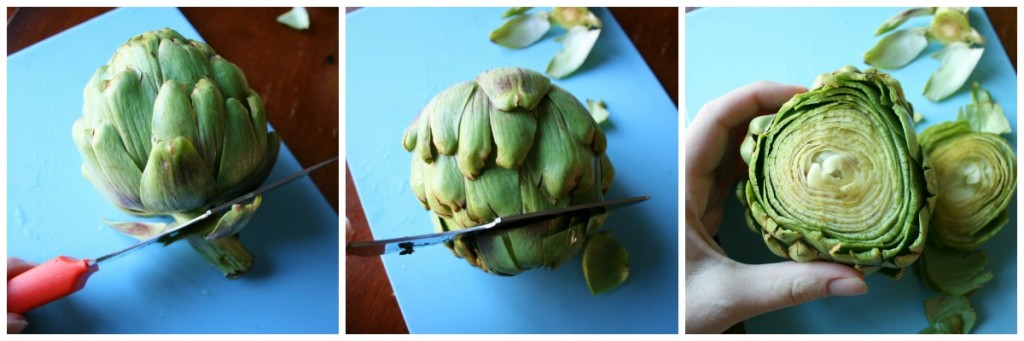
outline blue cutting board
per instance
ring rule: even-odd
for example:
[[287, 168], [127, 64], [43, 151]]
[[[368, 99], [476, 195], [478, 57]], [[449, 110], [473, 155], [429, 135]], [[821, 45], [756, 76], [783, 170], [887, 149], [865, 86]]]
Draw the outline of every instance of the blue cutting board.
[[[267, 194], [259, 211], [240, 236], [255, 258], [253, 269], [241, 278], [229, 281], [186, 243], [148, 247], [102, 264], [82, 291], [25, 314], [30, 323], [27, 332], [42, 333], [337, 333], [339, 329], [339, 243], [337, 214], [307, 177]], [[81, 175], [81, 158], [71, 138], [71, 125], [82, 113], [82, 89], [95, 70], [107, 61], [119, 45], [137, 33], [169, 27], [194, 40], [201, 37], [178, 10], [173, 8], [117, 9], [59, 34], [8, 57], [7, 158], [7, 254], [40, 263], [59, 255], [90, 259], [131, 245], [136, 241], [104, 225], [100, 219], [137, 220], [117, 210]], [[302, 169], [287, 148], [282, 146], [277, 164], [269, 177], [271, 181]]]
[[[879, 40], [872, 34], [886, 19], [902, 10], [898, 8], [702, 8], [686, 15], [686, 119], [691, 121], [703, 104], [738, 87], [759, 80], [767, 80], [810, 87], [818, 74], [833, 71], [845, 65], [866, 69], [861, 56]], [[899, 282], [878, 274], [867, 277], [869, 293], [863, 296], [827, 299], [770, 313], [747, 320], [744, 327], [751, 333], [915, 333], [927, 326], [922, 301], [934, 294], [909, 271]], [[902, 83], [907, 98], [926, 119], [918, 125], [918, 132], [933, 124], [955, 119], [958, 108], [970, 102], [969, 86], [977, 79], [1004, 109], [1012, 127], [1017, 125], [1016, 74], [987, 17], [981, 9], [970, 10], [970, 22], [987, 40], [986, 49], [980, 62], [964, 89], [943, 102], [933, 103], [921, 95], [930, 75], [940, 64], [929, 56], [941, 47], [936, 43], [903, 69], [889, 72]], [[1017, 333], [1017, 206], [1015, 198], [1010, 205], [1010, 222], [998, 235], [983, 246], [996, 277], [969, 298], [979, 316], [974, 333]], [[758, 235], [750, 232], [742, 218], [742, 209], [731, 190], [719, 238], [726, 252], [739, 261], [747, 263], [769, 263], [783, 260], [769, 252]], [[903, 27], [926, 26], [930, 21], [930, 17], [910, 19]], [[1016, 145], [1017, 129], [1007, 137], [1011, 145]]]
[[[606, 26], [582, 70], [566, 79], [553, 81], [582, 100], [592, 98], [605, 100], [611, 113], [607, 153], [617, 171], [608, 199], [650, 194], [650, 201], [612, 213], [603, 229], [610, 231], [630, 250], [630, 276], [623, 286], [600, 296], [591, 296], [583, 279], [579, 256], [554, 271], [535, 269], [514, 277], [499, 277], [474, 268], [442, 246], [424, 248], [409, 256], [385, 255], [382, 260], [411, 333], [676, 333], [678, 329], [678, 138], [678, 110], [617, 23], [604, 8], [596, 10]], [[543, 71], [551, 57], [561, 48], [552, 35], [525, 50], [510, 50], [489, 42], [487, 33], [501, 25], [504, 8], [368, 8], [347, 15], [346, 136], [348, 162], [374, 238], [390, 238], [433, 232], [432, 223], [409, 187], [410, 157], [401, 144], [405, 129], [422, 107], [437, 93], [458, 82], [474, 79], [481, 71], [502, 66], [520, 66]]]

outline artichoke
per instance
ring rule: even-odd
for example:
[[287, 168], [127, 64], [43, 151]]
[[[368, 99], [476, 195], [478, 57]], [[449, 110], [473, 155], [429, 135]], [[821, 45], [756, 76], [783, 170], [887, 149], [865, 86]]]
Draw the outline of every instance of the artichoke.
[[741, 146], [742, 157], [749, 165], [748, 180], [740, 182], [737, 195], [744, 206], [746, 221], [751, 229], [762, 236], [769, 249], [777, 255], [802, 262], [822, 260], [848, 264], [866, 274], [878, 271], [898, 279], [906, 267], [915, 262], [923, 251], [934, 201], [935, 186], [930, 164], [917, 143], [912, 116], [912, 106], [905, 98], [899, 82], [888, 75], [873, 69], [862, 72], [850, 65], [835, 72], [820, 75], [811, 91], [794, 96], [774, 115], [758, 117], [750, 123], [748, 135]]
[[[136, 238], [147, 239], [171, 227], [199, 216], [213, 206], [254, 189], [266, 179], [277, 158], [280, 140], [276, 133], [268, 131], [263, 100], [248, 86], [245, 76], [237, 66], [218, 55], [205, 43], [187, 39], [170, 28], [136, 35], [117, 49], [106, 65], [99, 67], [84, 88], [83, 116], [74, 122], [72, 134], [83, 160], [82, 174], [118, 208], [130, 214], [143, 217], [170, 216], [174, 223], [107, 222], [112, 226]], [[245, 272], [252, 264], [252, 257], [239, 241], [237, 233], [249, 221], [262, 199], [257, 196], [251, 203], [235, 205], [232, 209], [204, 220], [196, 230], [186, 236], [192, 246], [229, 277], [235, 277]]]
[[[606, 153], [606, 137], [586, 109], [572, 94], [553, 84], [542, 74], [522, 68], [498, 68], [481, 73], [475, 80], [459, 83], [439, 93], [424, 107], [405, 133], [403, 143], [406, 150], [412, 152], [410, 183], [417, 199], [428, 209], [437, 232], [456, 230], [488, 223], [497, 217], [515, 215], [585, 203], [602, 201], [613, 180], [614, 171]], [[486, 272], [502, 275], [515, 275], [532, 268], [543, 267], [554, 268], [574, 256], [587, 242], [589, 235], [602, 226], [607, 214], [555, 219], [520, 228], [460, 236], [447, 244], [454, 254]], [[603, 271], [625, 273], [625, 252], [607, 252], [609, 243], [602, 239], [601, 246], [592, 247], [623, 261], [589, 262], [602, 269], [585, 269], [588, 277], [610, 277]]]
[[1008, 223], [1008, 207], [1016, 188], [1016, 157], [1010, 144], [998, 134], [1010, 132], [1010, 127], [1000, 106], [992, 102], [990, 94], [974, 84], [972, 91], [973, 102], [960, 111], [957, 121], [945, 122], [928, 127], [919, 136], [919, 142], [933, 165], [938, 181], [938, 198], [930, 236], [937, 245], [967, 251], [975, 249], [990, 239]]

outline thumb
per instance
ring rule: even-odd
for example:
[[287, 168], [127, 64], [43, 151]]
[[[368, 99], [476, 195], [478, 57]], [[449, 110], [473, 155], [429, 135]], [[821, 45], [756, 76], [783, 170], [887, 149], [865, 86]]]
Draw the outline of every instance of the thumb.
[[867, 293], [867, 286], [861, 273], [849, 266], [825, 262], [800, 263], [796, 262], [782, 262], [773, 264], [755, 265], [739, 264], [736, 275], [737, 281], [731, 285], [737, 286], [734, 291], [739, 297], [735, 298], [749, 317], [830, 296], [852, 296]]

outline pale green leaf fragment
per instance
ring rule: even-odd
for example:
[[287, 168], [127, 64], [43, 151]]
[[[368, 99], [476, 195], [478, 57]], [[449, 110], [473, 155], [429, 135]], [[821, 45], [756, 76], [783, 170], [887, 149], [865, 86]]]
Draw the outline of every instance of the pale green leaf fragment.
[[575, 72], [585, 61], [590, 52], [593, 48], [602, 29], [590, 29], [580, 26], [576, 26], [568, 30], [562, 38], [563, 49], [554, 56], [547, 68], [546, 73], [554, 78], [561, 79]]
[[502, 14], [502, 18], [507, 18], [522, 14], [533, 8], [531, 7], [512, 7]]
[[291, 10], [277, 17], [277, 21], [295, 30], [305, 30], [309, 28], [310, 22], [308, 13], [305, 7], [293, 7]]
[[921, 114], [917, 112], [916, 111], [913, 115], [913, 120], [915, 124], [922, 122], [925, 118], [924, 115]]
[[591, 234], [584, 249], [582, 263], [585, 280], [592, 294], [597, 295], [620, 286], [629, 276], [628, 252], [608, 231]]
[[876, 30], [875, 35], [876, 36], [886, 33], [898, 27], [909, 19], [914, 17], [931, 15], [935, 13], [937, 7], [924, 7], [920, 8], [914, 8], [901, 12], [890, 18]]
[[996, 134], [1006, 134], [1013, 131], [1001, 106], [992, 101], [990, 93], [982, 88], [976, 81], [972, 86], [972, 103], [967, 105], [959, 110], [957, 119], [961, 121], [967, 121], [974, 131], [991, 133]]
[[490, 33], [490, 40], [496, 44], [510, 48], [522, 48], [531, 45], [540, 39], [547, 33], [551, 26], [548, 20], [548, 13], [544, 12], [532, 13], [534, 14], [516, 16], [506, 22], [500, 27]]
[[950, 96], [962, 87], [980, 60], [984, 51], [984, 47], [972, 48], [961, 42], [953, 42], [931, 57], [942, 62], [940, 68], [933, 73], [926, 85], [924, 91], [925, 97], [936, 102], [940, 101]]
[[976, 322], [977, 318], [977, 314], [966, 297], [958, 295], [939, 294], [924, 301], [926, 317], [930, 325], [921, 331], [922, 334], [968, 334], [971, 330]]
[[551, 13], [551, 21], [567, 30], [577, 26], [582, 26], [588, 28], [599, 28], [603, 27], [603, 23], [595, 14], [585, 7], [554, 7]]
[[898, 69], [904, 66], [913, 60], [925, 49], [928, 44], [928, 40], [926, 36], [927, 29], [922, 28], [914, 28], [897, 31], [884, 37], [870, 50], [864, 56], [865, 63], [881, 69]]
[[587, 99], [587, 106], [588, 110], [596, 123], [600, 125], [607, 121], [610, 115], [607, 109], [606, 103], [602, 100], [597, 100]]

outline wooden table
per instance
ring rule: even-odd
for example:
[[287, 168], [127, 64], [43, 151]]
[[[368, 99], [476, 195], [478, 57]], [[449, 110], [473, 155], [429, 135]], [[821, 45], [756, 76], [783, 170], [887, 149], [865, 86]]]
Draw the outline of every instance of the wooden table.
[[[308, 31], [298, 32], [276, 22], [276, 17], [289, 8], [182, 8], [182, 12], [203, 38], [216, 52], [239, 66], [244, 72], [251, 88], [261, 95], [265, 102], [268, 120], [303, 167], [307, 167], [339, 154], [339, 66], [337, 61], [339, 52], [339, 13], [337, 8], [309, 8], [311, 26]], [[7, 48], [11, 54], [110, 10], [110, 8], [7, 8], [8, 23]], [[339, 162], [311, 174], [313, 181], [337, 213], [339, 203]]]
[[[379, 257], [367, 258], [353, 256], [346, 259], [346, 333], [408, 333], [408, 330]], [[678, 8], [614, 8], [611, 12], [636, 46], [674, 102], [678, 105], [678, 50]], [[354, 240], [366, 240], [372, 238], [364, 212], [350, 174], [346, 171], [346, 216], [350, 220], [355, 231]]]

